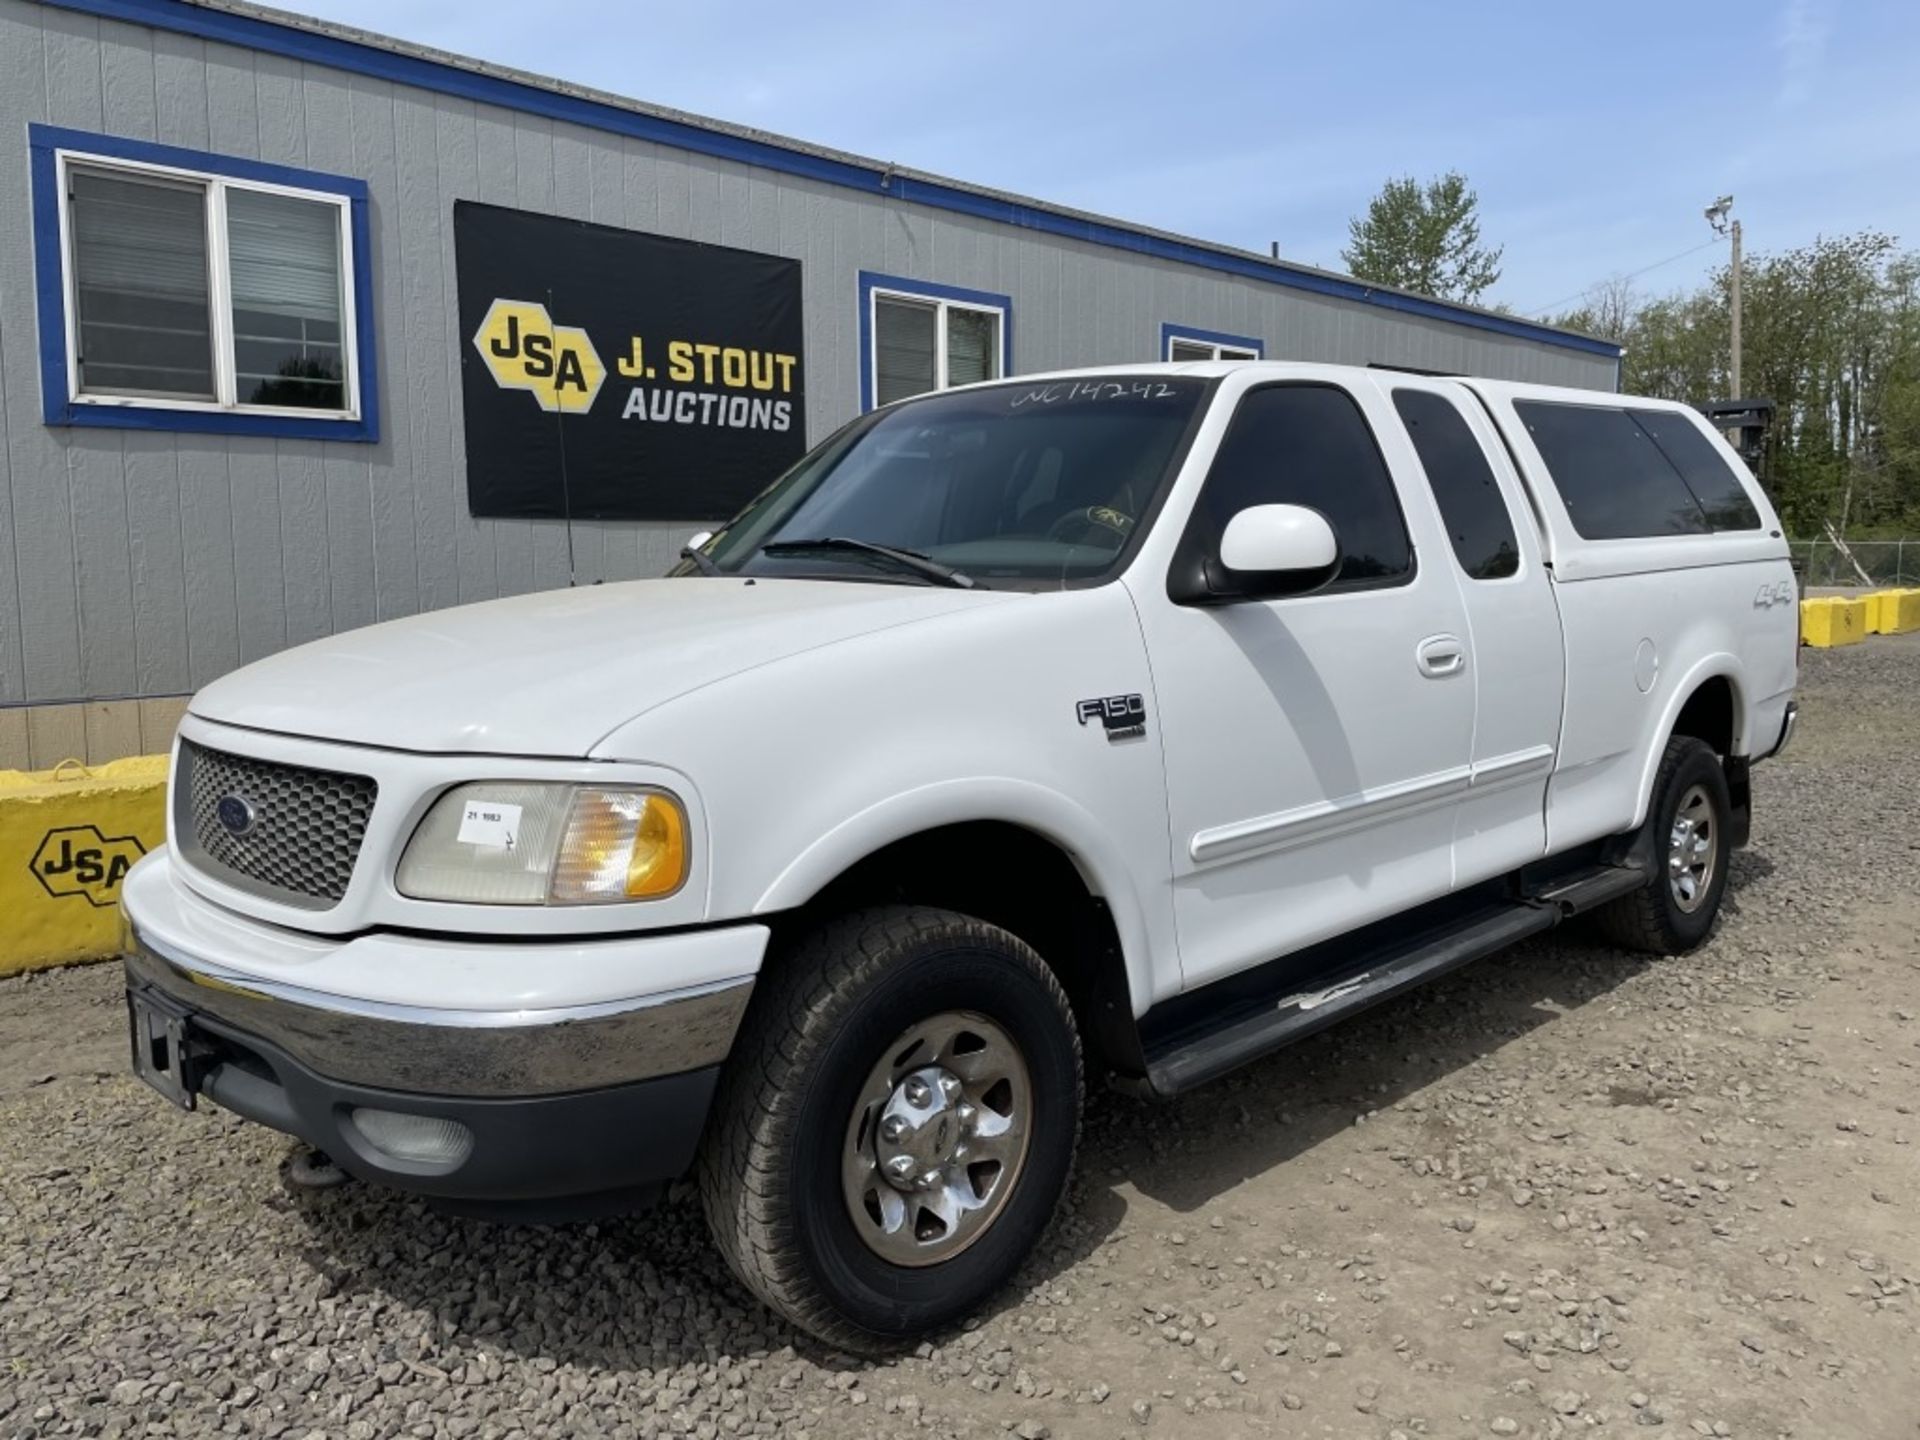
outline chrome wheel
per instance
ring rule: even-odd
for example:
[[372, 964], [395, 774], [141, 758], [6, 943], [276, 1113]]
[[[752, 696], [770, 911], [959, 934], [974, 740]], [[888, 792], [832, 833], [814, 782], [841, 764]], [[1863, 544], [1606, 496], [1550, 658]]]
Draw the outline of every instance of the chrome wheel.
[[1682, 912], [1692, 913], [1704, 903], [1713, 885], [1719, 854], [1719, 833], [1712, 800], [1704, 786], [1696, 784], [1688, 788], [1680, 799], [1670, 834], [1667, 864], [1669, 886], [1674, 902]]
[[1025, 1163], [1032, 1124], [1033, 1096], [1026, 1060], [1005, 1030], [981, 1014], [949, 1010], [904, 1030], [870, 1071], [848, 1123], [842, 1162], [843, 1193], [856, 1232], [873, 1252], [896, 1265], [922, 1266], [946, 1261], [966, 1249], [990, 1227], [1011, 1194]]

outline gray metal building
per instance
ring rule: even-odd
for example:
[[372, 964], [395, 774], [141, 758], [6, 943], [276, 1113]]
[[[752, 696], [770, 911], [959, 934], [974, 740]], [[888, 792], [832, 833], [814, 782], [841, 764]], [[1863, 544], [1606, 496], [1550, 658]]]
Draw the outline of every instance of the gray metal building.
[[599, 519], [561, 522], [471, 514], [462, 386], [476, 343], [457, 304], [455, 202], [476, 202], [796, 260], [806, 382], [795, 425], [814, 441], [865, 406], [941, 379], [1217, 353], [1415, 366], [1608, 389], [1617, 385], [1617, 347], [1499, 314], [1438, 303], [1235, 249], [1141, 228], [246, 5], [157, 0], [0, 0], [0, 267], [0, 769], [164, 749], [186, 693], [240, 664], [315, 637], [423, 610], [545, 587], [658, 574], [671, 563], [693, 520]]

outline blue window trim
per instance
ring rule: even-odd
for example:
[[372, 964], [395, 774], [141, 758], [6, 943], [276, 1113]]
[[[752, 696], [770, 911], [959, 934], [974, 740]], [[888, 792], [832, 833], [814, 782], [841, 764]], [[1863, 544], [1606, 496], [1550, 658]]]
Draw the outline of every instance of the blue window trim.
[[1002, 317], [1000, 340], [1000, 376], [1012, 375], [1013, 303], [1007, 295], [861, 270], [858, 275], [860, 407], [863, 414], [875, 409], [876, 387], [873, 335], [873, 291], [895, 292], [913, 298], [948, 301], [1000, 310]]
[[1163, 323], [1161, 330], [1160, 360], [1171, 360], [1171, 344], [1176, 339], [1186, 340], [1252, 351], [1257, 358], [1265, 358], [1265, 344], [1263, 338], [1240, 336], [1170, 323]]
[[247, 15], [170, 0], [44, 0], [58, 7], [105, 18], [150, 26], [631, 137], [830, 184], [1120, 250], [1609, 358], [1620, 355], [1620, 346], [1513, 317], [1468, 310], [1424, 297], [1380, 290], [1353, 278], [1291, 268], [1256, 256], [1228, 252], [1111, 222], [1062, 212], [937, 181], [902, 175], [882, 165], [792, 148], [767, 139], [727, 133], [431, 59]]
[[[379, 434], [378, 376], [376, 368], [368, 188], [365, 181], [183, 148], [35, 123], [29, 126], [35, 277], [44, 422], [49, 425], [173, 431], [375, 443]], [[239, 181], [257, 181], [347, 197], [352, 250], [358, 419], [342, 419], [75, 401], [69, 396], [64, 261], [61, 239], [57, 152], [64, 151], [208, 173]]]

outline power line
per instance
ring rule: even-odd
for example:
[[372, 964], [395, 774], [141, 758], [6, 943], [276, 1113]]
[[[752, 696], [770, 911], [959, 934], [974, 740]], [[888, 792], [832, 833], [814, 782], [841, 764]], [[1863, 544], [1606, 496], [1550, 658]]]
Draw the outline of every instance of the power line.
[[1722, 243], [1721, 237], [1716, 237], [1624, 275], [1606, 277], [1544, 306], [1531, 308], [1522, 313], [1537, 318], [1542, 318], [1569, 301], [1581, 299], [1592, 292], [1598, 286], [1612, 279], [1631, 280]]

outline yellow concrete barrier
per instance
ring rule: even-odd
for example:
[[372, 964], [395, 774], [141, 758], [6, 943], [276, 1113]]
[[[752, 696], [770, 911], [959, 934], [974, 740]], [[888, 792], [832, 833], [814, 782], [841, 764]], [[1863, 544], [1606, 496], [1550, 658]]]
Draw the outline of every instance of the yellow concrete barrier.
[[1867, 606], [1865, 600], [1840, 597], [1816, 597], [1801, 601], [1801, 639], [1808, 645], [1824, 648], [1858, 643], [1865, 638]]
[[1880, 593], [1877, 618], [1876, 632], [1882, 634], [1902, 634], [1920, 631], [1920, 589], [1904, 588]]
[[1889, 592], [1875, 591], [1869, 593], [1861, 598], [1866, 607], [1865, 616], [1865, 631], [1870, 634], [1886, 633], [1882, 628], [1882, 615], [1884, 602]]
[[164, 805], [167, 756], [137, 756], [89, 768], [70, 762], [45, 772], [0, 771], [0, 976], [110, 956], [118, 951], [120, 931], [119, 895], [121, 879], [137, 858], [165, 842]]

